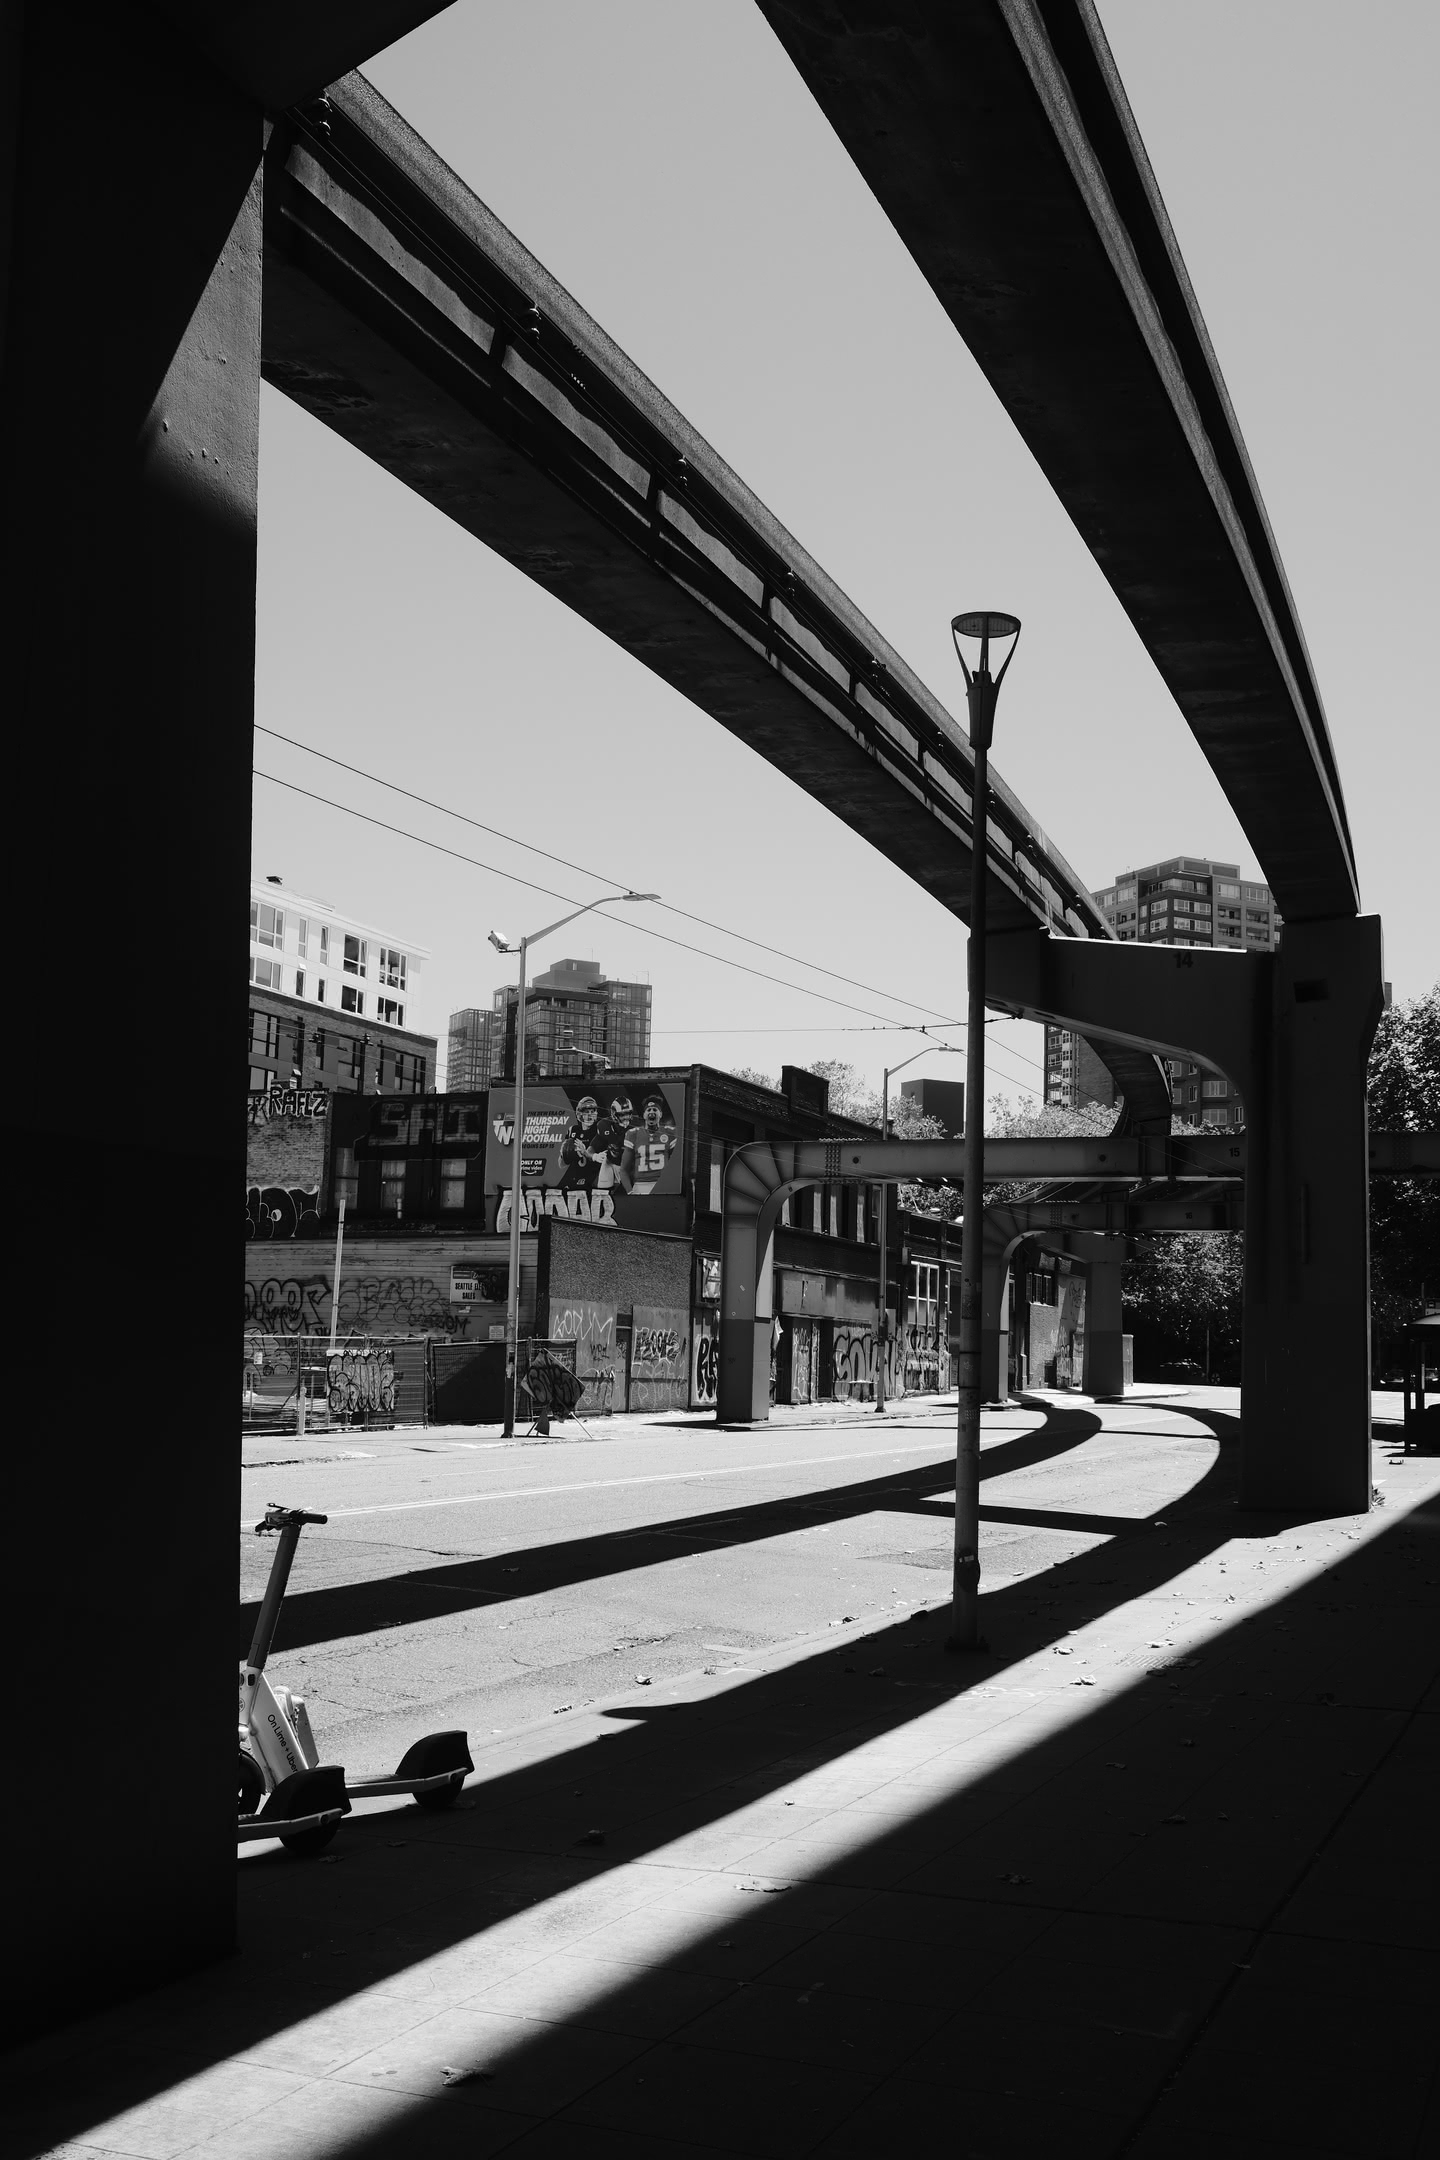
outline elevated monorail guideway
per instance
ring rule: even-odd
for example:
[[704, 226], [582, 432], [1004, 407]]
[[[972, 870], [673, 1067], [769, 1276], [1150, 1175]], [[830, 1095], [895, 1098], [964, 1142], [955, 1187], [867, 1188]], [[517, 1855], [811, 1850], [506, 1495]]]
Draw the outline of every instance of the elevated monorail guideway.
[[[352, 74], [317, 101], [276, 121], [265, 160], [264, 377], [642, 661], [840, 817], [964, 921], [970, 911], [972, 758], [967, 734], [816, 563], [586, 313], [363, 78]], [[1039, 925], [1068, 938], [1110, 935], [1081, 880], [1012, 792], [995, 781], [988, 835], [989, 921], [998, 929]], [[1169, 1093], [1152, 1055], [1132, 1047], [1116, 1050], [1116, 1077], [1135, 1116], [1168, 1125]]]
[[990, 383], [1121, 601], [1240, 819], [1286, 921], [1354, 916], [1359, 889], [1335, 758], [1307, 647], [1233, 409], [1152, 170], [1091, 0], [946, 0], [946, 5], [894, 7], [889, 0], [758, 0], [767, 20]]

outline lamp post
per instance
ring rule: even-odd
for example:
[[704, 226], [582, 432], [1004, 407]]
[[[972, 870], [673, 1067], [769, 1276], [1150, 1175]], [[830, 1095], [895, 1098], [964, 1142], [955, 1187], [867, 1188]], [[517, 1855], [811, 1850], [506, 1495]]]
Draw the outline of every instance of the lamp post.
[[509, 1275], [507, 1295], [504, 1436], [513, 1436], [517, 1390], [519, 1292], [520, 1217], [523, 1204], [522, 1152], [524, 1121], [526, 975], [529, 947], [586, 913], [611, 901], [639, 902], [659, 899], [659, 894], [624, 891], [605, 894], [513, 944], [504, 934], [491, 930], [488, 940], [500, 954], [519, 954], [518, 978], [509, 1250]]
[[[986, 879], [989, 787], [988, 760], [999, 690], [1019, 640], [1020, 619], [995, 611], [969, 611], [952, 619], [952, 635], [966, 685], [973, 756], [971, 901], [968, 952], [968, 1028], [964, 1147], [961, 1300], [958, 1352], [957, 1462], [952, 1631], [948, 1647], [959, 1651], [983, 1648], [979, 1630], [979, 1499], [983, 1231]], [[990, 673], [991, 638], [1013, 640], [997, 676]], [[979, 653], [973, 671], [967, 661], [961, 639], [979, 640]]]
[[[888, 1332], [887, 1269], [888, 1186], [883, 1179], [880, 1188], [879, 1223], [879, 1355], [877, 1363], [875, 1408], [878, 1414], [883, 1414], [886, 1402], [885, 1385], [885, 1354]], [[889, 1083], [892, 1076], [934, 1050], [945, 1054], [961, 1054], [952, 1045], [928, 1044], [925, 1048], [893, 1067], [885, 1067], [882, 1088], [882, 1140], [889, 1140]]]

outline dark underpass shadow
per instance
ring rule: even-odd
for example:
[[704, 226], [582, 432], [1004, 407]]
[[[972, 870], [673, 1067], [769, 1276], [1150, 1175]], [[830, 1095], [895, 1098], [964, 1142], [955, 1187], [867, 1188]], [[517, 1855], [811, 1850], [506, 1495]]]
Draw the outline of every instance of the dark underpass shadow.
[[[786, 1534], [815, 1523], [868, 1513], [903, 1492], [918, 1497], [954, 1486], [953, 1455], [944, 1462], [731, 1509], [723, 1508], [597, 1535], [497, 1553], [493, 1557], [412, 1570], [364, 1581], [290, 1592], [283, 1607], [274, 1647], [275, 1654], [355, 1635], [409, 1625], [669, 1562], [676, 1558]], [[1046, 1411], [1046, 1425], [983, 1449], [981, 1475], [988, 1480], [1036, 1465], [1081, 1445], [1102, 1422], [1091, 1412], [1035, 1402], [1025, 1406]], [[237, 1657], [245, 1657], [260, 1603], [252, 1600], [240, 1606]]]
[[[502, 2055], [492, 2081], [456, 2085], [379, 2130], [321, 2148], [363, 2155], [486, 2151], [574, 2096], [573, 2141], [526, 2143], [535, 2152], [688, 2150], [684, 2124], [700, 2125], [695, 2147], [802, 2153], [848, 2116], [864, 2150], [902, 2149], [911, 2136], [898, 2117], [887, 2134], [871, 2113], [903, 2072], [904, 2105], [926, 2111], [926, 2049], [952, 2047], [960, 2012], [1014, 2027], [985, 2038], [1013, 2085], [1024, 2080], [1001, 2046], [1031, 2034], [1004, 1976], [1064, 1919], [1067, 1868], [1112, 1864], [1094, 1802], [1098, 1754], [1115, 1752], [1147, 1717], [1204, 1719], [1229, 1669], [1263, 1695], [1269, 1661], [1281, 1679], [1289, 1608], [1342, 1595], [1346, 1573], [1384, 1578], [1384, 1538], [1206, 1649], [1197, 1679], [1169, 1667], [1101, 1701], [1092, 1717], [1034, 1746], [818, 1870], [816, 1880], [754, 1898], [755, 1912], [703, 1932], [680, 1956], [632, 1974], [573, 2020], [544, 2026]], [[1154, 1591], [1245, 1526], [1233, 1507], [1233, 1457], [1228, 1448], [1162, 1519], [984, 1599], [991, 1657], [954, 1659], [943, 1654], [944, 1612], [864, 1639], [882, 1674], [848, 1673], [852, 1643], [723, 1694], [642, 1718], [621, 1709], [625, 1730], [576, 1754], [520, 1768], [477, 1785], [474, 1812], [446, 1819], [391, 1813], [346, 1824], [343, 1868], [302, 1868], [280, 1858], [248, 1865], [243, 1880], [244, 1957], [218, 1974], [129, 2007], [139, 2039], [90, 2071], [82, 2028], [26, 2051], [8, 2094], [22, 2109], [43, 2088], [43, 2131], [13, 2149], [32, 2154], [226, 2054], [244, 2052], [329, 2004], [407, 1970], [538, 1901], [603, 1877], [912, 1721], [936, 1704], [1002, 1683], [1007, 1670], [1072, 1625]], [[1092, 2064], [1078, 2101], [1048, 2070], [1065, 2123], [1051, 2124], [1068, 2154], [1120, 2149], [1095, 2076], [1124, 2077], [1128, 2123], [1151, 2105], [1193, 2034], [1193, 2019], [1166, 2033], [1146, 2030], [1144, 1999], [1084, 2036]], [[984, 2123], [1014, 2098], [972, 2067], [962, 2077], [975, 2144], [945, 2149], [989, 2153]], [[1151, 1777], [1142, 1796], [1150, 1815], [1184, 1800], [1197, 1765], [1182, 1739], [1171, 1757], [1173, 1792]], [[1216, 1888], [1200, 1868], [1189, 1930], [1214, 1919]], [[224, 2010], [185, 2022], [195, 1996], [224, 1987]], [[604, 1852], [575, 1845], [597, 1818], [607, 1823]], [[1004, 2144], [1007, 2153], [1050, 2149], [1038, 2117], [1034, 2144]], [[1218, 1951], [1228, 1972], [1238, 1956], [1232, 1927]], [[1153, 1975], [1130, 1988], [1130, 1999], [1153, 1994]], [[1087, 2108], [1103, 2142], [1085, 2141]], [[1029, 1815], [1014, 1816], [1018, 1779]], [[1215, 1429], [1216, 1412], [1186, 1412]]]

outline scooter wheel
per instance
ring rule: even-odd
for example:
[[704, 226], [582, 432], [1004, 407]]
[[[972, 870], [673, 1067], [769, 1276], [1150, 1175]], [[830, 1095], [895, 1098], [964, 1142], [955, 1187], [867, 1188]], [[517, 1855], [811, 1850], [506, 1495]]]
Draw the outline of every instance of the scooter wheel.
[[287, 1851], [300, 1858], [314, 1857], [323, 1851], [333, 1839], [339, 1826], [338, 1818], [334, 1823], [320, 1825], [291, 1835], [280, 1834], [280, 1842]]
[[252, 1815], [257, 1812], [265, 1797], [265, 1783], [261, 1771], [251, 1756], [241, 1750], [239, 1754], [238, 1785], [238, 1814], [242, 1817]]
[[457, 1778], [448, 1785], [416, 1793], [414, 1797], [417, 1805], [429, 1811], [438, 1812], [451, 1808], [459, 1798], [463, 1780]]

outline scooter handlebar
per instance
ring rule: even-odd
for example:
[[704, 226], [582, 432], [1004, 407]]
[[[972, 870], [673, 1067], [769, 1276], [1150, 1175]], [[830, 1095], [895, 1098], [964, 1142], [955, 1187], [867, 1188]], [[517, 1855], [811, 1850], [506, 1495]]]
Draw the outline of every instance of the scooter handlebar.
[[255, 1526], [255, 1533], [259, 1535], [278, 1532], [293, 1527], [297, 1528], [307, 1524], [325, 1525], [328, 1521], [327, 1515], [291, 1509], [272, 1503], [267, 1508], [265, 1515]]

